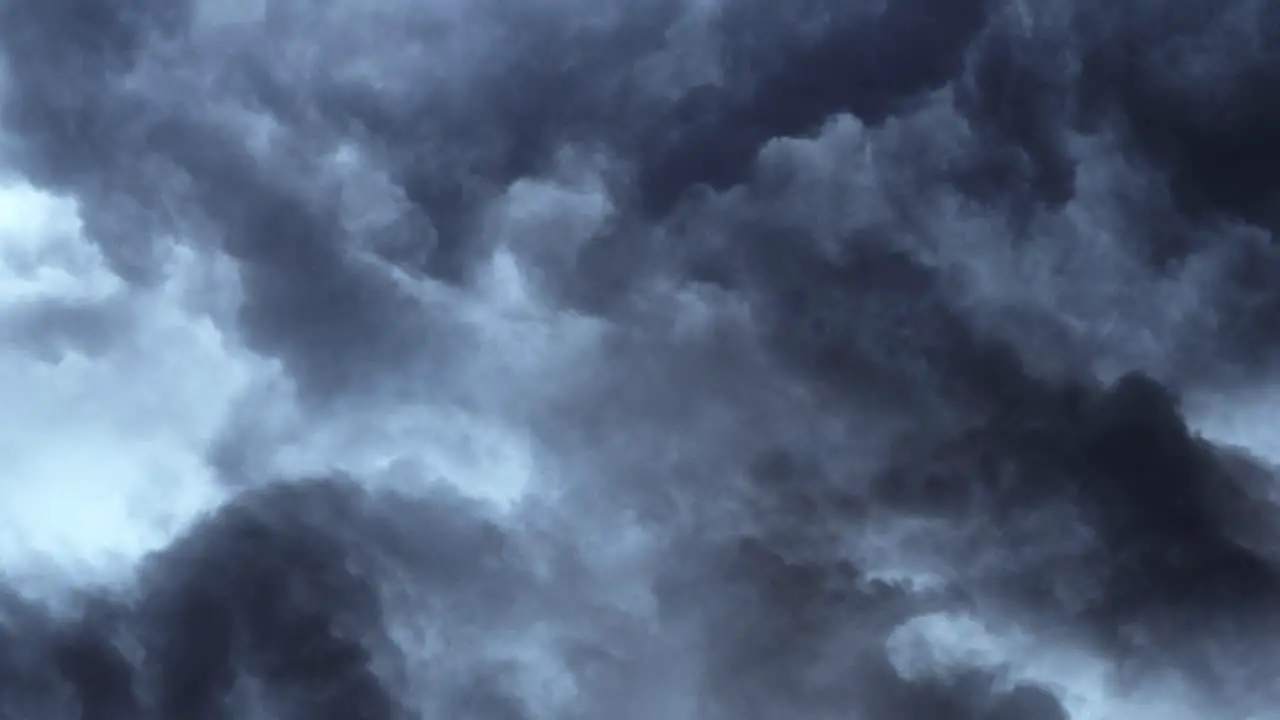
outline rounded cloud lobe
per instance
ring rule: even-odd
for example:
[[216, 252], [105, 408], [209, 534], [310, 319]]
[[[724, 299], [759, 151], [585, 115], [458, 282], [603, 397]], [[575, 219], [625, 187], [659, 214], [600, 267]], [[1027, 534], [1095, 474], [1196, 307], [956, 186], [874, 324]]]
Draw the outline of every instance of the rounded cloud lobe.
[[1278, 105], [1280, 13], [1266, 2], [1143, 2], [643, 0], [631, 3], [359, 3], [0, 0], [0, 149], [6, 184], [0, 217], [2, 380], [32, 420], [5, 423], [6, 501], [19, 521], [4, 539], [0, 632], [0, 717], [113, 719], [400, 718], [791, 718], [1042, 720], [1263, 717], [1275, 703], [1274, 609], [1280, 603], [1275, 470], [1257, 430], [1229, 433], [1234, 408], [1256, 419], [1280, 353], [1270, 328], [1280, 316]]

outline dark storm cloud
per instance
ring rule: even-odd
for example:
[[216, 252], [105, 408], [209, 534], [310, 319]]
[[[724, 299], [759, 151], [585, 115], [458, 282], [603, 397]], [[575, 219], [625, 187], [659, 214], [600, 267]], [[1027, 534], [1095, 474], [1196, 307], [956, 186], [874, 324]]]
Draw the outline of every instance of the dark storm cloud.
[[739, 80], [746, 87], [700, 87], [680, 100], [644, 158], [639, 181], [645, 205], [653, 212], [665, 214], [684, 192], [699, 184], [723, 190], [746, 181], [757, 152], [769, 139], [813, 133], [834, 114], [851, 113], [873, 125], [909, 105], [927, 91], [942, 87], [961, 73], [964, 50], [984, 25], [986, 4], [983, 0], [937, 3], [927, 0], [903, 0], [885, 3], [882, 12], [853, 11], [847, 3], [815, 2], [786, 19], [801, 25], [815, 16], [828, 20], [777, 51], [767, 46], [774, 37], [759, 38], [762, 31], [789, 13], [754, 1], [732, 5], [726, 13], [724, 38], [728, 69], [748, 76]]
[[[761, 539], [748, 538], [731, 543], [717, 555], [713, 572], [679, 579], [669, 577], [665, 595], [671, 613], [702, 613], [697, 623], [707, 649], [708, 684], [713, 693], [701, 717], [775, 718], [797, 713], [816, 718], [860, 717], [869, 719], [947, 717], [993, 720], [1000, 718], [1064, 719], [1063, 711], [1051, 693], [1028, 684], [1002, 688], [997, 678], [982, 672], [947, 677], [903, 679], [882, 652], [886, 634], [898, 623], [920, 608], [906, 590], [863, 577], [849, 562], [825, 562], [790, 556]], [[735, 609], [725, 613], [725, 603]]]
[[1269, 198], [1280, 179], [1275, 173], [1276, 141], [1274, 125], [1266, 121], [1277, 97], [1274, 37], [1280, 24], [1275, 8], [1265, 3], [1222, 3], [1192, 2], [1170, 9], [1156, 3], [1136, 4], [1132, 7], [1101, 3], [1085, 5], [1080, 13], [1079, 28], [1083, 37], [1080, 100], [1084, 123], [1097, 123], [1109, 113], [1117, 114], [1135, 148], [1169, 173], [1174, 195], [1187, 213], [1229, 213], [1253, 222], [1272, 223]]
[[[20, 167], [36, 181], [79, 197], [89, 230], [117, 269], [132, 279], [150, 279], [160, 267], [155, 260], [154, 235], [175, 229], [164, 224], [162, 194], [169, 183], [181, 180], [162, 144], [158, 147], [151, 133], [162, 119], [145, 98], [123, 87], [128, 74], [136, 71], [160, 33], [181, 32], [190, 21], [191, 8], [178, 3], [103, 3], [7, 3], [4, 8], [4, 40], [7, 74], [5, 127], [25, 140], [18, 153]], [[215, 147], [200, 147], [210, 158], [223, 151], [233, 151], [226, 163], [234, 173], [236, 160], [243, 152], [215, 137], [188, 138], [195, 143], [213, 143]], [[292, 225], [308, 218], [294, 207], [278, 207], [278, 217]], [[169, 121], [169, 144], [185, 129], [180, 118]], [[238, 189], [240, 182], [256, 178], [218, 177], [225, 189]], [[244, 214], [242, 207], [218, 208]]]
[[[4, 128], [22, 139], [16, 151], [21, 170], [36, 182], [75, 193], [87, 203], [86, 213], [104, 235], [101, 246], [122, 268], [142, 272], [149, 269], [149, 242], [141, 227], [118, 227], [117, 218], [156, 212], [148, 197], [154, 189], [144, 184], [151, 160], [137, 139], [139, 100], [118, 85], [120, 77], [134, 68], [156, 39], [180, 31], [190, 19], [190, 3], [132, 2], [61, 2], [43, 3], [7, 2], [2, 6], [6, 102], [4, 108]], [[108, 214], [100, 204], [119, 201]]]
[[[1071, 387], [1035, 390], [1036, 398], [1010, 405], [932, 451], [919, 455], [919, 448], [879, 481], [878, 503], [926, 516], [956, 520], [983, 517], [996, 534], [1026, 547], [1040, 547], [1031, 566], [1007, 563], [979, 579], [975, 587], [994, 582], [996, 593], [1011, 593], [1015, 607], [1033, 608], [1051, 623], [1072, 623], [1122, 655], [1149, 664], [1201, 654], [1193, 670], [1202, 681], [1216, 681], [1214, 674], [1270, 676], [1274, 668], [1256, 668], [1258, 648], [1236, 635], [1245, 627], [1269, 627], [1271, 610], [1280, 599], [1280, 577], [1274, 534], [1265, 530], [1274, 509], [1266, 488], [1275, 479], [1254, 461], [1223, 452], [1191, 434], [1171, 393], [1148, 378], [1129, 375], [1107, 389]], [[1221, 635], [1242, 660], [1214, 668], [1207, 658]], [[981, 554], [988, 538], [953, 544], [958, 555], [945, 561], [976, 568], [978, 558], [958, 559], [968, 552]], [[1067, 534], [1040, 519], [1056, 515], [1076, 518], [1087, 531]], [[1188, 637], [1188, 622], [1195, 622], [1197, 631]]]
[[[284, 153], [321, 151], [342, 135], [376, 151], [407, 201], [394, 231], [423, 246], [394, 257], [404, 266], [452, 281], [465, 281], [493, 244], [481, 224], [482, 209], [502, 188], [518, 178], [544, 173], [565, 143], [601, 144], [636, 167], [639, 204], [660, 213], [697, 184], [725, 190], [747, 180], [758, 152], [773, 138], [808, 135], [837, 113], [851, 113], [873, 128], [936, 99], [928, 93], [954, 82], [956, 110], [974, 135], [934, 185], [949, 186], [1024, 225], [1038, 212], [1059, 210], [1075, 195], [1075, 159], [1067, 143], [1068, 132], [1120, 132], [1178, 202], [1135, 233], [1162, 260], [1197, 233], [1188, 193], [1229, 216], [1257, 221], [1258, 215], [1229, 203], [1266, 193], [1266, 161], [1222, 164], [1201, 191], [1183, 190], [1202, 162], [1229, 154], [1207, 149], [1207, 138], [1263, 149], [1257, 102], [1214, 103], [1221, 132], [1195, 117], [1198, 99], [1209, 91], [1266, 99], [1265, 87], [1235, 90], [1267, 66], [1263, 50], [1220, 59], [1185, 39], [1186, 28], [1204, 19], [1225, 42], [1266, 34], [1266, 16], [1250, 32], [1248, 9], [1185, 10], [1186, 22], [1146, 23], [1154, 10], [1087, 6], [1059, 19], [1051, 9], [1029, 23], [1011, 8], [980, 2], [933, 4], [905, 0], [862, 10], [824, 2], [788, 11], [753, 3], [730, 3], [704, 24], [701, 39], [716, 49], [711, 60], [685, 61], [669, 39], [682, 16], [672, 3], [648, 3], [625, 14], [572, 20], [574, 8], [491, 15], [478, 9], [476, 39], [494, 44], [456, 86], [395, 92], [339, 77], [300, 77], [280, 58], [251, 48], [219, 61], [228, 91], [282, 124], [299, 148], [249, 158], [241, 132], [177, 109], [129, 81], [156, 42], [191, 28], [192, 12], [173, 5], [43, 7], [24, 19], [27, 4], [11, 2], [9, 129], [22, 139], [20, 156], [31, 175], [75, 190], [110, 257], [135, 273], [155, 272], [151, 236], [170, 227], [173, 203], [195, 205], [243, 263], [250, 294], [244, 317], [250, 336], [261, 349], [288, 356], [317, 387], [350, 382], [350, 375], [414, 353], [405, 337], [429, 335], [434, 328], [399, 324], [413, 303], [349, 257], [351, 242], [331, 214], [333, 198], [308, 196], [273, 168]], [[1228, 297], [1222, 338], [1240, 355], [1252, 355], [1274, 307], [1255, 290]], [[653, 75], [655, 65], [712, 65], [702, 82]], [[305, 33], [306, 15], [295, 8], [275, 11], [273, 34]], [[1194, 65], [1202, 72], [1181, 80], [1152, 58], [1167, 56], [1173, 66]], [[75, 28], [94, 28], [95, 42], [77, 42]], [[409, 26], [433, 33], [429, 18], [409, 18]], [[427, 62], [398, 72], [440, 72]], [[1165, 105], [1141, 102], [1143, 92], [1156, 93]], [[1069, 36], [1068, 18], [1081, 29]]]
[[75, 610], [45, 611], [28, 600], [8, 598], [4, 610], [3, 717], [160, 718], [241, 718], [265, 711], [278, 718], [341, 718], [365, 720], [417, 717], [417, 709], [402, 707], [403, 677], [396, 683], [397, 656], [385, 634], [397, 603], [413, 601], [429, 623], [465, 623], [469, 612], [496, 619], [521, 604], [514, 591], [530, 580], [504, 549], [505, 536], [476, 509], [446, 493], [429, 502], [369, 495], [345, 480], [324, 480], [284, 484], [244, 495], [206, 519], [144, 565], [138, 590], [125, 594], [84, 594]]
[[[325, 394], [348, 385], [354, 374], [397, 363], [428, 333], [417, 316], [406, 309], [403, 294], [350, 256], [330, 198], [310, 196], [279, 168], [283, 158], [256, 157], [240, 135], [205, 113], [200, 96], [180, 96], [175, 103], [139, 88], [157, 45], [191, 32], [192, 10], [179, 3], [6, 3], [3, 35], [8, 83], [4, 109], [6, 130], [22, 138], [16, 162], [34, 181], [77, 196], [89, 231], [117, 270], [130, 279], [152, 283], [163, 269], [163, 235], [193, 231], [217, 242], [242, 265], [247, 301], [241, 313], [243, 330], [254, 346], [289, 361], [302, 384]], [[168, 61], [179, 65], [191, 59], [182, 53]]]
[[[257, 27], [211, 30], [188, 3], [6, 1], [0, 19], [6, 78], [2, 118], [17, 168], [33, 182], [78, 198], [89, 234], [128, 281], [156, 282], [167, 234], [216, 247], [237, 262], [245, 295], [236, 329], [256, 351], [281, 359], [308, 399], [423, 382], [441, 397], [483, 346], [423, 288], [469, 294], [495, 250], [507, 241], [562, 309], [596, 315], [604, 339], [565, 393], [533, 417], [559, 503], [521, 505], [501, 523], [458, 499], [386, 500], [334, 481], [250, 490], [146, 562], [135, 599], [103, 597], [82, 619], [65, 619], [31, 601], [6, 601], [5, 713], [84, 717], [235, 718], [263, 707], [281, 717], [539, 717], [562, 712], [488, 651], [539, 630], [546, 662], [568, 668], [574, 717], [1065, 719], [1059, 693], [1001, 668], [940, 669], [907, 679], [885, 650], [891, 632], [923, 612], [998, 610], [1033, 629], [1079, 628], [1104, 657], [1160, 660], [1219, 692], [1256, 670], [1249, 636], [1280, 598], [1263, 468], [1195, 437], [1175, 398], [1198, 382], [1261, 375], [1278, 347], [1265, 331], [1280, 312], [1280, 258], [1270, 241], [1276, 197], [1274, 12], [1263, 3], [1022, 3], [891, 0], [882, 4], [726, 2], [711, 10], [660, 1], [607, 10], [564, 2], [510, 10], [483, 5], [429, 13], [382, 5], [392, 24], [281, 5]], [[576, 172], [597, 175], [609, 217], [565, 258], [497, 237], [492, 222], [521, 181], [555, 183]], [[880, 579], [858, 548], [886, 526], [925, 516], [950, 568], [940, 591]], [[328, 157], [349, 148], [363, 171], [347, 184], [380, 193], [391, 209], [375, 231], [354, 229]], [[643, 577], [657, 620], [609, 595], [631, 570]], [[422, 660], [398, 632], [424, 624], [454, 645]], [[82, 314], [51, 312], [27, 323], [107, 338]], [[625, 563], [608, 555], [635, 524], [648, 545]], [[342, 64], [354, 56], [375, 66], [376, 82]], [[225, 464], [260, 451], [221, 446]], [[1235, 660], [1222, 665], [1207, 648], [1224, 644]]]

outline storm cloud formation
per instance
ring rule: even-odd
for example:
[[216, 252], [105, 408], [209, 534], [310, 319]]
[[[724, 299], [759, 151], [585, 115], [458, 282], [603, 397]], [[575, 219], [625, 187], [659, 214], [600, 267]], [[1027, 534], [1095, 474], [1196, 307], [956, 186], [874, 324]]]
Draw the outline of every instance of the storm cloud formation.
[[[76, 237], [50, 251], [20, 242], [30, 231], [5, 229], [4, 361], [50, 383], [72, 371], [93, 389], [64, 403], [126, 403], [85, 367], [113, 368], [129, 395], [179, 373], [210, 393], [226, 384], [214, 421], [194, 421], [188, 395], [160, 394], [117, 418], [177, 444], [154, 414], [214, 428], [184, 436], [212, 481], [125, 566], [93, 574], [48, 550], [0, 566], [0, 718], [104, 720], [683, 719], [1059, 720], [1271, 717], [1280, 669], [1280, 546], [1273, 457], [1208, 421], [1273, 387], [1280, 348], [1280, 5], [1250, 0], [1021, 2], [1017, 0], [702, 0], [326, 3], [189, 0], [0, 0], [0, 152], [7, 181], [72, 203]], [[59, 273], [81, 279], [92, 254], [105, 290], [53, 297], [24, 289]], [[70, 493], [40, 500], [43, 522], [91, 523]], [[249, 369], [207, 378], [179, 343]], [[14, 463], [4, 498], [19, 507], [38, 490]], [[179, 486], [191, 467], [169, 463], [163, 483]], [[169, 505], [150, 485], [132, 504]]]

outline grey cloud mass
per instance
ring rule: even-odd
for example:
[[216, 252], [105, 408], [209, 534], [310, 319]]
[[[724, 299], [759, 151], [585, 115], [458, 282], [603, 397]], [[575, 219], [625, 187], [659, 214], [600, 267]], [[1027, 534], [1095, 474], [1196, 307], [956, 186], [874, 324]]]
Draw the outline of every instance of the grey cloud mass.
[[[1266, 719], [1276, 714], [1280, 604], [1279, 458], [1202, 428], [1197, 409], [1274, 387], [1280, 354], [1280, 5], [1253, 0], [865, 0], [705, 0], [323, 3], [190, 0], [0, 0], [0, 156], [6, 177], [73, 203], [80, 251], [100, 258], [110, 291], [42, 296], [24, 288], [69, 263], [22, 247], [31, 230], [1, 222], [0, 363], [106, 367], [145, 386], [144, 358], [221, 398], [198, 423], [176, 390], [128, 412], [186, 418], [209, 500], [106, 582], [42, 556], [61, 589], [35, 591], [0, 561], [0, 718], [98, 720], [543, 720], [939, 720]], [[241, 371], [207, 379], [177, 346], [233, 357]], [[31, 480], [14, 464], [5, 497], [22, 499]], [[40, 506], [50, 522], [79, 501], [71, 493]], [[195, 469], [165, 465], [174, 486]]]

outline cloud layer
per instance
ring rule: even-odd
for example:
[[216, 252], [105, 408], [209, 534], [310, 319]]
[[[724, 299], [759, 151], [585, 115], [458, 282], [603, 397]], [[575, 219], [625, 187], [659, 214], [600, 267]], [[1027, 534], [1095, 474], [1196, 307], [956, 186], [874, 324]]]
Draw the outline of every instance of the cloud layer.
[[1276, 381], [1280, 208], [1280, 10], [1267, 2], [1115, 2], [732, 0], [309, 3], [193, 0], [0, 0], [0, 308], [4, 530], [0, 570], [0, 717], [186, 720], [470, 718], [1099, 720], [1103, 718], [1265, 718], [1275, 702], [1274, 608], [1280, 603], [1274, 453], [1255, 424]]

